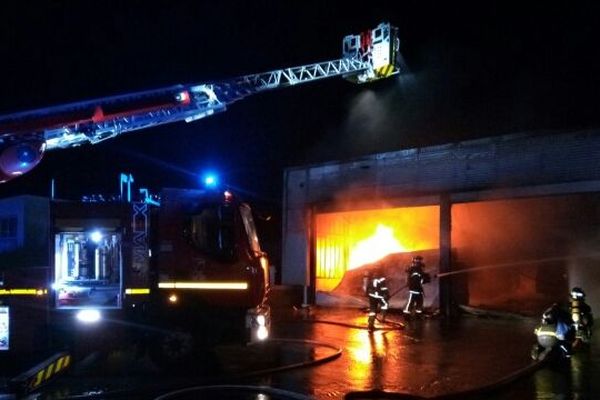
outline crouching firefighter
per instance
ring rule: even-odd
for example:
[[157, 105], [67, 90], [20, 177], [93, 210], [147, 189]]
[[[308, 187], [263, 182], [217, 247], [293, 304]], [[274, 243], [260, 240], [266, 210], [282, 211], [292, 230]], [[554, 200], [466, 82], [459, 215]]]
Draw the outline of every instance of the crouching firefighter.
[[378, 312], [381, 311], [382, 321], [385, 321], [385, 317], [389, 306], [389, 292], [386, 283], [386, 278], [380, 273], [372, 274], [368, 272], [363, 279], [363, 287], [369, 299], [368, 326], [370, 331], [374, 330], [374, 325]]
[[531, 356], [535, 360], [543, 360], [551, 351], [557, 351], [560, 358], [570, 358], [572, 353], [572, 344], [574, 340], [574, 331], [570, 314], [555, 303], [543, 313], [541, 324], [534, 331], [537, 338], [537, 343], [532, 350]]

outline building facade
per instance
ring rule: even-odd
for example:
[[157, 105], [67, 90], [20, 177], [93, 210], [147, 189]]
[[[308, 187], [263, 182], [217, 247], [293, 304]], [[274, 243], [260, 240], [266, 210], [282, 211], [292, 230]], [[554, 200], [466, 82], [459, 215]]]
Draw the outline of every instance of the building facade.
[[[284, 173], [282, 284], [306, 286], [309, 301], [360, 304], [349, 297], [360, 297], [359, 282], [363, 273], [373, 269], [385, 270], [399, 295], [395, 299], [398, 307], [403, 303], [404, 267], [416, 253], [424, 254], [430, 271], [437, 277], [425, 292], [428, 307], [448, 310], [455, 305], [498, 307], [516, 311], [536, 311], [552, 298], [568, 295], [568, 285], [590, 285], [596, 273], [592, 266], [595, 246], [600, 238], [600, 131], [581, 131], [556, 134], [518, 134], [370, 155], [359, 159], [288, 168]], [[600, 302], [600, 298], [592, 293], [594, 301]]]

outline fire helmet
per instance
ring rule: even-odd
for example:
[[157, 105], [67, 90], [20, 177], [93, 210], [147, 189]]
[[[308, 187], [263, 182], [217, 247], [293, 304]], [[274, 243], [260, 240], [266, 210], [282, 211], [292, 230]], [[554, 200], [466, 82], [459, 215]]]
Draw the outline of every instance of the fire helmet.
[[558, 306], [557, 304], [553, 304], [550, 308], [545, 311], [544, 312], [542, 316], [542, 323], [545, 324], [552, 324], [556, 323], [557, 319], [558, 310]]
[[571, 297], [574, 299], [584, 299], [585, 297], [585, 293], [582, 289], [578, 287], [574, 287], [571, 291]]
[[413, 256], [412, 262], [415, 264], [419, 264], [423, 262], [423, 257], [419, 255], [418, 255], [414, 257]]

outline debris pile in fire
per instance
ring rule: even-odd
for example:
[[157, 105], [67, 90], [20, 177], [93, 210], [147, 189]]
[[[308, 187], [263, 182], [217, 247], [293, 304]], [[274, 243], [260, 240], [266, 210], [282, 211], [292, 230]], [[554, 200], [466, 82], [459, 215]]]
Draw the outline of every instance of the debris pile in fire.
[[[361, 299], [365, 298], [362, 288], [363, 276], [369, 272], [373, 272], [380, 271], [386, 277], [387, 285], [391, 294], [397, 293], [391, 300], [391, 305], [395, 307], [401, 307], [406, 298], [406, 267], [410, 264], [413, 257], [417, 255], [423, 256], [426, 267], [425, 271], [433, 276], [438, 273], [439, 257], [439, 251], [436, 249], [411, 252], [393, 253], [373, 263], [365, 264], [357, 268], [347, 271], [339, 284], [330, 294], [339, 299], [339, 303], [344, 305], [349, 302], [341, 300], [347, 297], [351, 297]], [[428, 306], [437, 303], [438, 291], [438, 285], [434, 283], [433, 285], [425, 285], [425, 305]]]

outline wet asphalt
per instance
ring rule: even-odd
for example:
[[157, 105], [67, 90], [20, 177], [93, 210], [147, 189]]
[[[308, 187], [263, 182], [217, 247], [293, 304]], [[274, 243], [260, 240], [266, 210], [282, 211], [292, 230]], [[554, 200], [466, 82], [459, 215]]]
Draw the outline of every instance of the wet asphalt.
[[494, 317], [465, 315], [451, 319], [432, 317], [405, 321], [401, 315], [392, 313], [372, 334], [366, 329], [366, 314], [362, 309], [320, 308], [295, 309], [283, 308], [274, 310], [272, 342], [256, 346], [221, 346], [210, 360], [200, 360], [183, 375], [160, 371], [146, 357], [136, 357], [133, 351], [123, 350], [100, 356], [96, 354], [76, 365], [70, 373], [47, 387], [36, 397], [40, 399], [75, 398], [90, 398], [189, 399], [193, 398], [266, 400], [273, 399], [449, 398], [490, 399], [600, 399], [600, 364], [598, 358], [598, 335], [596, 331], [590, 347], [579, 350], [570, 361], [537, 365], [530, 359], [530, 350], [535, 341], [533, 331], [538, 321], [532, 318]]

